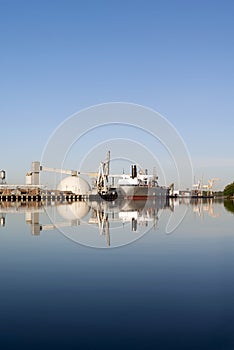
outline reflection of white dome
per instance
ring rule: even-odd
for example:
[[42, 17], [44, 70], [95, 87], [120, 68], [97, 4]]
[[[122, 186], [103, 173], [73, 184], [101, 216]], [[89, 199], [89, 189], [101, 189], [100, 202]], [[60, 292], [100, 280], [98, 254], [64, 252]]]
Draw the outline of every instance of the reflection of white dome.
[[87, 181], [86, 181], [82, 178], [78, 176], [69, 176], [65, 178], [58, 184], [57, 189], [60, 191], [71, 191], [75, 194], [80, 195], [86, 195], [91, 190], [90, 187], [90, 186]]
[[82, 201], [77, 201], [79, 202], [73, 202], [70, 204], [63, 204], [59, 205], [56, 207], [59, 214], [61, 216], [66, 220], [70, 221], [73, 220], [81, 219], [87, 215], [90, 209], [90, 208], [87, 203]]

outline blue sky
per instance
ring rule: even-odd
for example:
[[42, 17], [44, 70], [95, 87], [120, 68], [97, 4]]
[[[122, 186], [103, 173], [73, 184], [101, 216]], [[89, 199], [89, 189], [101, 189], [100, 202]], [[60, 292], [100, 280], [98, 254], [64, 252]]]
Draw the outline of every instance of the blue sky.
[[84, 108], [97, 104], [115, 101], [131, 102], [152, 108], [168, 119], [183, 137], [191, 155], [196, 176], [205, 178], [220, 177], [219, 188], [234, 180], [233, 134], [234, 100], [234, 2], [230, 0], [161, 1], [24, 1], [0, 0], [0, 97], [1, 145], [0, 168], [6, 169], [9, 182], [22, 182], [32, 160], [40, 159], [43, 148], [54, 129], [66, 118]]

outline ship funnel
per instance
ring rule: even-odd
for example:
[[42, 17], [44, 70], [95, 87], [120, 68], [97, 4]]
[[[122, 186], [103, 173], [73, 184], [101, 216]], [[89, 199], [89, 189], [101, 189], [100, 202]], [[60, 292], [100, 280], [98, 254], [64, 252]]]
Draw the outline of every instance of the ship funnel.
[[137, 166], [136, 165], [132, 165], [131, 169], [132, 171], [132, 178], [136, 178], [137, 176]]

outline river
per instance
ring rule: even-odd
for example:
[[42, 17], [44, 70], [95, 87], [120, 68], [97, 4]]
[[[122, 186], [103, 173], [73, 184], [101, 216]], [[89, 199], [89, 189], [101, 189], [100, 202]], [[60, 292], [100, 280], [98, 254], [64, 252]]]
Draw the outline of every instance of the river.
[[65, 204], [52, 203], [25, 205], [14, 203], [0, 203], [0, 311], [0, 341], [1, 349], [30, 348], [34, 349], [59, 347], [87, 349], [202, 349], [223, 350], [234, 349], [234, 205], [233, 201], [176, 199], [168, 201], [111, 203], [105, 202], [81, 202]]

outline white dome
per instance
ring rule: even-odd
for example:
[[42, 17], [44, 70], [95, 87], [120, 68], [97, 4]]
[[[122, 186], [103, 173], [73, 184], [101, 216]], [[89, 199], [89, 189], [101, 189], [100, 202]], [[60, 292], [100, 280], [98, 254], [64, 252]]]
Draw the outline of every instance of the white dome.
[[70, 221], [84, 218], [88, 213], [90, 209], [90, 208], [86, 202], [82, 201], [77, 201], [79, 202], [74, 202], [67, 204], [69, 203], [59, 205], [56, 207], [59, 214], [62, 217], [66, 220]]
[[87, 181], [86, 181], [82, 178], [78, 176], [69, 176], [65, 178], [58, 184], [57, 189], [57, 190], [62, 191], [70, 191], [78, 195], [84, 195], [88, 194], [91, 189], [90, 186]]

